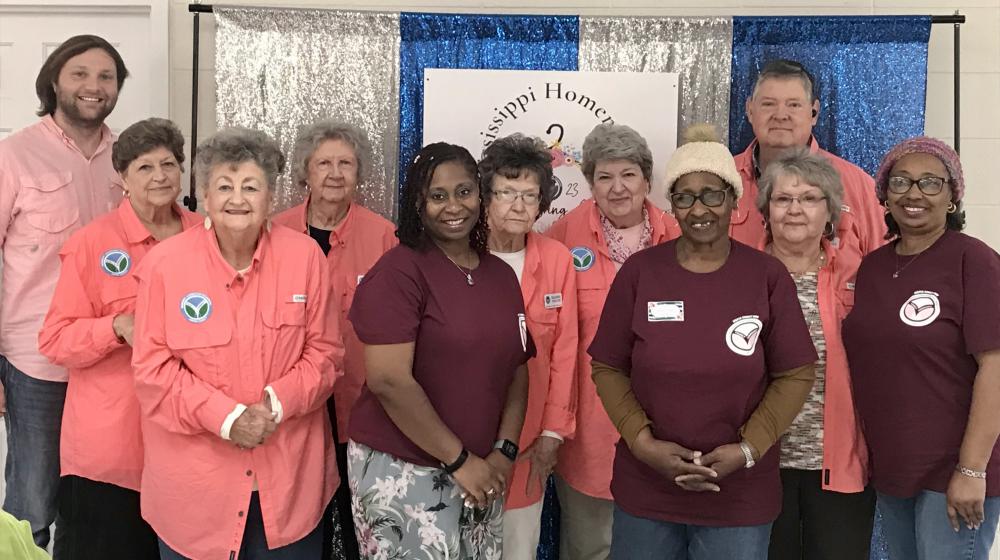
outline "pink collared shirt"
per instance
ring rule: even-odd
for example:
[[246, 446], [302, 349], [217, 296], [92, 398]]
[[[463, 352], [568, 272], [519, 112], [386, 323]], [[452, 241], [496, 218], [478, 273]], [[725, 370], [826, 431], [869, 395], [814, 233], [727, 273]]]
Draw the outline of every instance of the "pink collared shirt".
[[[350, 205], [347, 215], [331, 232], [330, 239], [331, 248], [327, 257], [334, 303], [338, 305], [340, 312], [340, 329], [345, 345], [344, 376], [338, 380], [334, 394], [337, 416], [338, 442], [347, 443], [350, 413], [361, 392], [366, 379], [363, 344], [358, 340], [351, 322], [347, 319], [356, 289], [362, 278], [384, 253], [398, 244], [398, 240], [395, 236], [395, 225], [374, 212], [355, 203]], [[273, 217], [273, 223], [284, 225], [308, 235], [307, 215], [309, 199]]]
[[0, 296], [0, 353], [25, 374], [41, 380], [65, 382], [69, 378], [66, 370], [49, 362], [38, 350], [38, 334], [56, 286], [60, 265], [59, 250], [72, 233], [97, 217], [114, 209], [122, 197], [121, 179], [111, 164], [111, 148], [115, 138], [108, 127], [103, 127], [101, 143], [93, 156], [87, 159], [49, 115], [0, 142], [0, 248], [3, 254], [2, 292]]
[[[136, 398], [131, 364], [131, 347], [118, 341], [112, 326], [115, 316], [134, 313], [138, 285], [134, 276], [136, 267], [157, 242], [139, 219], [129, 201], [125, 199], [115, 211], [101, 216], [71, 236], [60, 252], [62, 264], [57, 285], [39, 337], [39, 350], [53, 363], [68, 369], [69, 375], [60, 446], [61, 474], [78, 476], [139, 491], [143, 460], [139, 405]], [[199, 215], [174, 206], [185, 230], [203, 222]]]
[[[257, 483], [268, 546], [273, 549], [298, 541], [314, 529], [339, 482], [325, 404], [341, 371], [343, 351], [324, 258], [313, 239], [277, 224], [262, 233], [249, 270], [241, 275], [222, 258], [214, 230], [199, 227], [170, 238], [151, 251], [140, 265], [133, 361], [146, 453], [141, 485], [142, 515], [169, 547], [188, 558], [223, 560], [239, 554], [251, 492]], [[223, 423], [237, 405], [259, 403], [270, 385], [282, 406], [282, 419], [275, 433], [262, 445], [247, 451], [220, 437]]]

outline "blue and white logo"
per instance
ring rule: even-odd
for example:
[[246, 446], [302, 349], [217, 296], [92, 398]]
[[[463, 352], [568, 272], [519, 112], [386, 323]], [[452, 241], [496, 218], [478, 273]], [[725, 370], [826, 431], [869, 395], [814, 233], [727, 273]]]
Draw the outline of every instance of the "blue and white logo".
[[180, 308], [183, 315], [189, 322], [196, 323], [201, 323], [207, 320], [211, 314], [212, 306], [212, 302], [206, 295], [196, 292], [192, 292], [182, 298]]
[[121, 277], [128, 273], [131, 267], [131, 258], [124, 250], [118, 249], [112, 249], [103, 254], [100, 261], [102, 270], [108, 274], [115, 277]]
[[584, 272], [592, 268], [595, 260], [594, 252], [590, 248], [583, 246], [578, 246], [570, 250], [573, 260], [573, 265], [576, 271], [580, 272]]

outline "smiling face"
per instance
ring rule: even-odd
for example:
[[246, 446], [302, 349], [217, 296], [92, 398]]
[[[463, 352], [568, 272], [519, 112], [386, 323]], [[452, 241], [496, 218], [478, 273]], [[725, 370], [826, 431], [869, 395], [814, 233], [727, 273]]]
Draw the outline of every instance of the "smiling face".
[[423, 211], [420, 216], [426, 232], [435, 241], [447, 243], [462, 240], [467, 241], [471, 232], [478, 220], [480, 212], [480, 202], [478, 182], [463, 165], [456, 161], [447, 161], [436, 166], [426, 192]]
[[141, 155], [132, 161], [122, 175], [132, 207], [141, 214], [145, 214], [149, 209], [172, 205], [180, 194], [181, 168], [173, 153], [165, 147], [161, 146]]
[[643, 175], [640, 165], [627, 159], [599, 160], [595, 165], [593, 176], [592, 194], [602, 214], [611, 220], [616, 226], [633, 225], [640, 220], [645, 198], [649, 192], [650, 185]]
[[270, 191], [264, 170], [254, 161], [245, 161], [238, 163], [222, 163], [211, 169], [205, 192], [205, 204], [207, 213], [215, 228], [233, 233], [259, 232], [266, 220], [270, 210]]
[[[487, 212], [487, 218], [490, 231], [514, 235], [526, 235], [532, 228], [537, 218], [539, 206], [537, 201], [528, 205], [520, 195], [529, 194], [535, 194], [536, 201], [540, 193], [539, 181], [533, 172], [522, 172], [517, 178], [511, 179], [499, 173], [494, 176], [491, 187], [495, 194], [491, 197]], [[499, 192], [511, 193], [517, 197], [510, 201], [504, 201], [495, 193]]]
[[794, 77], [766, 79], [759, 84], [755, 94], [746, 104], [746, 114], [759, 144], [765, 148], [778, 149], [807, 145], [812, 133], [812, 128], [817, 123], [819, 105], [818, 100], [809, 101], [810, 97], [802, 80]]
[[336, 139], [323, 141], [313, 153], [308, 162], [306, 182], [310, 190], [311, 199], [335, 203], [348, 203], [353, 202], [358, 184], [358, 159], [354, 150], [350, 145], [342, 140]]
[[[924, 194], [917, 185], [911, 184], [909, 189], [901, 194], [887, 190], [887, 206], [902, 235], [922, 235], [943, 229], [946, 225], [947, 215], [952, 196], [950, 184], [946, 182], [940, 192], [932, 195]], [[924, 153], [913, 153], [904, 156], [897, 161], [890, 171], [890, 182], [894, 176], [916, 181], [926, 177], [938, 177], [946, 180], [950, 179], [946, 167], [936, 156]]]
[[777, 244], [804, 244], [812, 243], [819, 244], [831, 216], [824, 192], [818, 187], [806, 183], [796, 176], [789, 174], [782, 174], [776, 179], [769, 201], [769, 221], [773, 242]]
[[56, 116], [63, 118], [78, 126], [91, 127], [100, 126], [116, 105], [118, 96], [117, 73], [114, 59], [101, 48], [93, 48], [69, 59], [63, 66], [53, 87], [56, 95]]
[[683, 236], [696, 245], [710, 245], [723, 238], [727, 237], [732, 213], [736, 204], [730, 188], [719, 176], [705, 172], [694, 172], [682, 176], [674, 183], [671, 194], [684, 193], [697, 196], [708, 191], [726, 191], [725, 201], [718, 207], [708, 207], [700, 200], [696, 200], [690, 208], [683, 209], [674, 207], [673, 212], [681, 228]]

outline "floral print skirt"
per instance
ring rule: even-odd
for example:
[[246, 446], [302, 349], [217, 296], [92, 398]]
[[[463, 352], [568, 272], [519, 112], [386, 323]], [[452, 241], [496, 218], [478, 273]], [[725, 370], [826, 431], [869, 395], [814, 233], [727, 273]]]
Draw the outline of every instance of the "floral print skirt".
[[496, 500], [486, 509], [465, 506], [457, 481], [440, 468], [419, 466], [350, 440], [348, 447], [348, 469], [354, 521], [361, 557], [366, 560], [422, 559], [435, 560], [500, 560], [502, 551], [502, 499]]

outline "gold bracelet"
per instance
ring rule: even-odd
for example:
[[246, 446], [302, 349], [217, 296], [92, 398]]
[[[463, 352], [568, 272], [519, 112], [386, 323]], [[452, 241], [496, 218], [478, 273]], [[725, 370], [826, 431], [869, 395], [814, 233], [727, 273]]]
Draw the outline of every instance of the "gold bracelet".
[[987, 475], [986, 471], [978, 471], [959, 465], [956, 466], [956, 471], [965, 476], [972, 478], [985, 480]]

